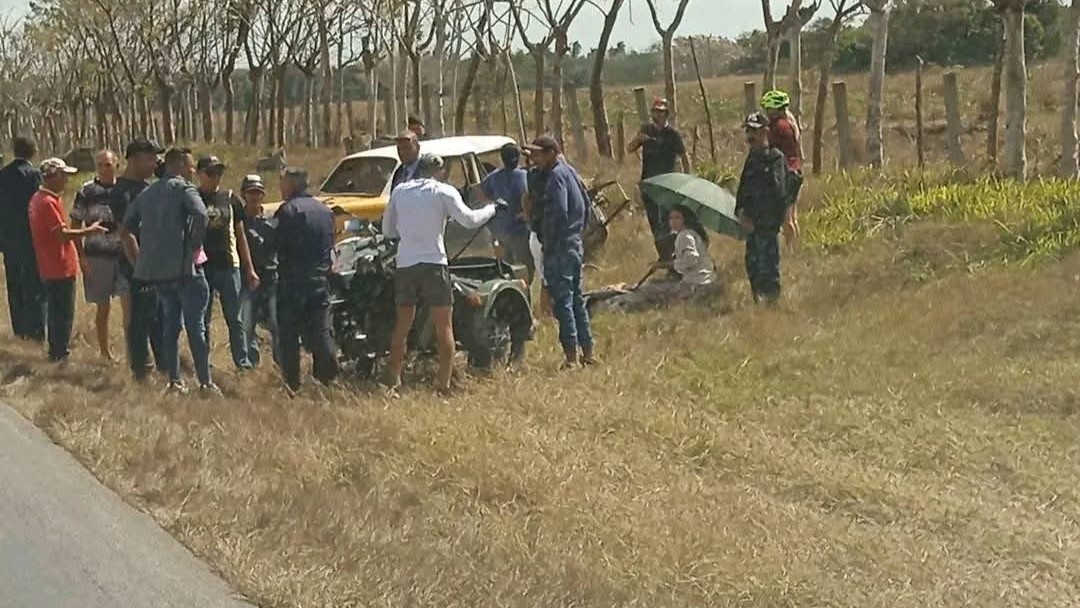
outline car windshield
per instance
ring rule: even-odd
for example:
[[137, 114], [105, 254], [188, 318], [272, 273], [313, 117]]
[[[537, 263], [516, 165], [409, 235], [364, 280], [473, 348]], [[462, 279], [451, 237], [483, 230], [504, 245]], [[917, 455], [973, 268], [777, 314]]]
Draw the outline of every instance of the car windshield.
[[382, 194], [392, 174], [398, 163], [396, 159], [381, 157], [361, 157], [343, 160], [340, 164], [325, 182], [322, 188], [322, 193], [329, 194], [361, 194], [374, 196]]

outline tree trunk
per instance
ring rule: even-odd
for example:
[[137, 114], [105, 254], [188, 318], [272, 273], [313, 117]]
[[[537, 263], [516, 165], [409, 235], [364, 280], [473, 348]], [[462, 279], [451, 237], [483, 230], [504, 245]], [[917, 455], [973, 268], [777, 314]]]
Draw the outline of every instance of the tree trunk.
[[214, 128], [212, 98], [212, 90], [209, 82], [205, 81], [201, 81], [198, 88], [199, 98], [199, 108], [201, 117], [203, 141], [210, 144], [214, 139]]
[[677, 97], [677, 91], [676, 87], [673, 44], [674, 32], [673, 30], [662, 36], [662, 60], [664, 68], [664, 75], [665, 95], [669, 103], [669, 111], [672, 122], [678, 122]]
[[286, 133], [286, 118], [285, 113], [287, 96], [286, 81], [287, 70], [281, 67], [278, 71], [276, 88], [277, 92], [277, 125], [275, 141], [278, 148], [284, 148], [287, 140]]
[[470, 62], [463, 84], [459, 93], [455, 115], [455, 135], [461, 136], [465, 134], [464, 125], [468, 103], [481, 62], [481, 57], [479, 52], [475, 52]]
[[555, 54], [553, 60], [551, 100], [552, 124], [555, 139], [564, 150], [564, 141], [565, 135], [563, 111], [563, 92], [564, 88], [563, 73], [563, 63], [569, 50], [567, 37], [564, 31], [557, 35], [555, 46]]
[[1025, 142], [1026, 132], [1026, 84], [1027, 76], [1024, 39], [1024, 2], [1013, 2], [1008, 6], [1004, 14], [1006, 26], [1007, 38], [1005, 65], [1006, 99], [1005, 166], [1006, 175], [1022, 180], [1026, 177], [1027, 164]]
[[173, 103], [173, 96], [174, 92], [173, 87], [159, 77], [156, 81], [158, 91], [159, 105], [159, 111], [161, 116], [162, 128], [162, 136], [163, 144], [167, 146], [176, 143], [176, 136], [174, 124]]
[[1001, 95], [1004, 66], [1005, 40], [1004, 28], [1003, 23], [1000, 28], [991, 85], [991, 108], [988, 126], [987, 147], [987, 154], [991, 168], [996, 168], [998, 159], [1001, 104]]
[[399, 97], [398, 96], [398, 77], [397, 58], [391, 47], [388, 52], [389, 72], [390, 76], [389, 99], [388, 97], [390, 111], [386, 128], [387, 132], [391, 134], [396, 134], [400, 129]]
[[794, 28], [789, 38], [790, 66], [790, 104], [789, 109], [799, 122], [801, 120], [801, 108], [803, 84], [802, 83], [802, 55], [801, 38], [802, 28], [799, 26]]
[[235, 134], [235, 93], [232, 81], [232, 71], [227, 71], [222, 74], [223, 100], [223, 109], [225, 122], [224, 126], [225, 130], [225, 140], [228, 145], [233, 145]]
[[1078, 97], [1078, 84], [1080, 84], [1080, 0], [1073, 0], [1068, 17], [1067, 34], [1063, 40], [1065, 53], [1064, 86], [1062, 102], [1061, 143], [1061, 161], [1059, 173], [1062, 178], [1073, 179], [1080, 177], [1080, 159], [1078, 159], [1078, 137], [1076, 125], [1077, 106], [1080, 101]]
[[915, 109], [916, 121], [916, 146], [918, 167], [921, 169], [925, 168], [925, 139], [924, 116], [924, 109], [923, 74], [924, 62], [921, 56], [917, 57], [916, 74]]
[[544, 82], [545, 55], [542, 49], [541, 50], [532, 52], [534, 63], [535, 84], [534, 91], [534, 110], [533, 108], [534, 122], [533, 124], [535, 136], [543, 135], [545, 131], [544, 94], [545, 89]]
[[304, 84], [305, 97], [303, 111], [303, 121], [305, 141], [305, 145], [309, 148], [315, 148], [318, 144], [316, 135], [315, 116], [314, 108], [315, 106], [315, 92], [316, 86], [314, 70], [309, 74], [305, 73]]
[[777, 74], [778, 68], [781, 43], [781, 32], [778, 30], [767, 32], [767, 48], [766, 67], [764, 77], [764, 85], [765, 91], [771, 91], [776, 89]]
[[424, 112], [422, 105], [422, 56], [420, 52], [412, 51], [410, 53], [411, 68], [410, 79], [410, 91], [412, 107], [412, 113], [417, 117], [423, 116]]
[[847, 170], [856, 163], [851, 134], [851, 127], [846, 86], [843, 81], [833, 83], [834, 104], [835, 108], [839, 155], [839, 164], [842, 170]]
[[[505, 50], [502, 55], [506, 64], [508, 74], [513, 88], [512, 91], [514, 98], [518, 127], [518, 135], [523, 143], [527, 140], [523, 101], [520, 86], [509, 50]], [[440, 107], [442, 102], [440, 101]]]
[[576, 162], [584, 162], [588, 160], [588, 150], [580, 108], [577, 88], [572, 85], [564, 87], [564, 94], [570, 119], [572, 132], [574, 137], [575, 149], [577, 155]]
[[603, 88], [603, 73], [608, 49], [613, 30], [617, 22], [619, 13], [625, 0], [613, 0], [612, 5], [605, 17], [604, 25], [593, 58], [593, 64], [590, 79], [590, 102], [592, 107], [595, 135], [599, 156], [606, 158], [613, 158], [610, 126], [608, 121]]
[[[367, 74], [368, 79], [369, 95], [367, 107], [368, 130], [373, 140], [378, 137], [379, 130], [378, 125], [378, 74], [376, 69], [370, 69]], [[350, 134], [352, 130], [350, 125]]]
[[320, 45], [321, 95], [322, 107], [322, 139], [324, 145], [330, 145], [333, 140], [331, 109], [334, 87], [333, 71], [331, 67], [330, 56], [328, 27], [325, 17], [320, 13], [318, 21]]
[[959, 91], [956, 74], [952, 72], [944, 74], [944, 100], [946, 108], [946, 119], [947, 123], [946, 138], [946, 145], [951, 162], [958, 167], [966, 166], [966, 158], [960, 139], [963, 128], [960, 110]]
[[[262, 104], [264, 72], [261, 68], [249, 69], [248, 75], [251, 87], [251, 95], [245, 127], [247, 141], [249, 145], [255, 147], [258, 143], [262, 110]], [[227, 86], [226, 104], [229, 105], [229, 99], [233, 97], [231, 91], [233, 87]]]
[[833, 57], [831, 53], [824, 58], [820, 71], [814, 116], [812, 151], [812, 171], [814, 175], [820, 175], [823, 170], [823, 144], [826, 108], [828, 93], [828, 82], [831, 76], [831, 68]]
[[882, 168], [884, 164], [884, 155], [882, 121], [882, 101], [884, 89], [888, 31], [889, 9], [886, 1], [882, 0], [876, 4], [868, 3], [872, 11], [868, 19], [868, 27], [873, 39], [866, 128], [868, 161], [871, 167]]

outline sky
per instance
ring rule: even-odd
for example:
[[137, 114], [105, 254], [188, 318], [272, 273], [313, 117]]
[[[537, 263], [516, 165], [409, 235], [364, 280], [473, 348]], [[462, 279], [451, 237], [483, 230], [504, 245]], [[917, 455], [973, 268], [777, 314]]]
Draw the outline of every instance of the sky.
[[[761, 27], [761, 14], [759, 0], [690, 0], [683, 24], [679, 31], [680, 35], [715, 35], [732, 37], [749, 30]], [[624, 41], [630, 48], [641, 49], [659, 40], [654, 28], [644, 0], [628, 0], [627, 6], [622, 10], [619, 23], [613, 35], [613, 42]], [[571, 40], [579, 40], [584, 48], [594, 47], [604, 17], [595, 9], [588, 6], [571, 29]], [[0, 15], [11, 12], [20, 13], [26, 10], [29, 0], [0, 0]], [[673, 15], [677, 0], [658, 0], [662, 20], [666, 26]], [[783, 11], [785, 0], [771, 0], [777, 13]]]

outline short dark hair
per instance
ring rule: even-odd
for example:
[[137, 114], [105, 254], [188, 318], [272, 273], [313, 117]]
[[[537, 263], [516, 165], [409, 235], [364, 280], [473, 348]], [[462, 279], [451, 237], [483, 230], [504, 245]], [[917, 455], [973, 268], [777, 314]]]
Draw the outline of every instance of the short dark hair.
[[309, 175], [307, 170], [299, 167], [287, 167], [282, 170], [282, 177], [287, 179], [299, 190], [303, 191], [309, 189]]
[[29, 136], [19, 136], [13, 139], [13, 153], [16, 158], [31, 159], [37, 154], [37, 146], [35, 140]]
[[423, 121], [418, 117], [414, 115], [410, 115], [407, 120], [407, 124], [410, 126], [416, 125], [419, 126], [425, 126]]
[[164, 159], [164, 164], [167, 170], [173, 170], [177, 168], [178, 163], [182, 162], [186, 156], [192, 156], [192, 151], [190, 148], [182, 147], [171, 147], [165, 152]]

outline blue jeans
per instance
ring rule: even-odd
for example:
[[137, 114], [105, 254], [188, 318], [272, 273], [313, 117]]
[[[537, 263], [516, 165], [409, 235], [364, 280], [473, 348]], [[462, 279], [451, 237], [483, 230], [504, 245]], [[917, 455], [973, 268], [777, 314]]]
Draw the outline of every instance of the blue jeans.
[[[140, 381], [144, 380], [155, 367], [159, 373], [167, 373], [168, 369], [165, 364], [162, 344], [164, 340], [163, 311], [155, 286], [130, 276], [129, 280], [131, 299], [131, 316], [127, 334], [127, 346], [130, 365], [135, 378]], [[154, 366], [149, 365], [151, 351], [154, 359]]]
[[165, 336], [163, 346], [163, 354], [170, 381], [177, 382], [181, 380], [179, 360], [179, 338], [182, 328], [186, 331], [197, 377], [201, 385], [211, 384], [209, 361], [209, 349], [206, 339], [204, 320], [209, 303], [209, 287], [201, 269], [194, 276], [158, 284], [158, 294], [163, 306], [163, 320]]
[[576, 354], [578, 347], [591, 352], [593, 340], [589, 318], [582, 292], [582, 277], [583, 257], [580, 251], [565, 251], [549, 254], [544, 261], [544, 277], [553, 302], [554, 313], [559, 323], [559, 340], [568, 356], [572, 353]]
[[279, 341], [278, 336], [277, 291], [276, 277], [273, 273], [267, 272], [258, 273], [261, 279], [260, 287], [254, 291], [246, 287], [241, 292], [240, 299], [241, 317], [243, 328], [247, 341], [247, 353], [250, 363], [254, 366], [259, 366], [261, 359], [257, 329], [258, 324], [263, 323], [270, 333], [270, 347], [274, 362], [280, 365]]
[[211, 343], [210, 332], [214, 295], [219, 293], [222, 310], [228, 330], [231, 355], [236, 368], [246, 369], [251, 367], [248, 352], [248, 344], [241, 318], [241, 305], [240, 301], [241, 281], [239, 269], [205, 268], [205, 274], [209, 289], [209, 302], [205, 316], [205, 337], [208, 348]]

